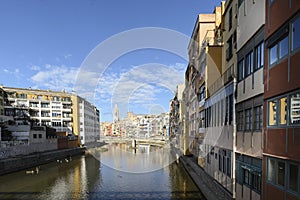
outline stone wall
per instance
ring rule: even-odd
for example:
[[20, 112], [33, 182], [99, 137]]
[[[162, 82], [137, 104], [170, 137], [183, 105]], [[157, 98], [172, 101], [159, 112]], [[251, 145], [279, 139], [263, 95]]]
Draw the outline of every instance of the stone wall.
[[79, 148], [74, 148], [72, 149], [67, 149], [44, 152], [28, 155], [21, 156], [13, 158], [1, 159], [0, 160], [0, 175], [1, 175], [17, 171], [23, 170], [34, 167], [54, 161], [55, 162], [59, 159], [69, 158], [70, 156], [81, 155], [79, 154], [84, 154], [85, 149]]
[[51, 138], [53, 139], [48, 139], [43, 143], [35, 143], [27, 145], [18, 145], [4, 148], [0, 148], [0, 159], [3, 159], [16, 156], [22, 155], [26, 155], [38, 152], [48, 151], [57, 149], [57, 139], [55, 138]]

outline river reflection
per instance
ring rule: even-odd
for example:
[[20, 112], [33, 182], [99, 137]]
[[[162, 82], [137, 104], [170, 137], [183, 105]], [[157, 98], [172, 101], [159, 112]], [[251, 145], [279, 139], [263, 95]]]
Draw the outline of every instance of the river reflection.
[[[127, 148], [116, 145], [107, 146], [108, 151], [104, 152], [100, 152], [94, 149], [97, 155], [97, 160], [90, 153], [83, 156], [73, 157], [72, 161], [60, 163], [55, 162], [41, 166], [40, 174], [27, 174], [23, 171], [2, 176], [0, 176], [0, 199], [199, 199], [203, 198], [201, 194], [193, 182], [180, 164], [173, 163], [163, 168], [145, 173], [130, 173], [118, 170], [103, 163], [102, 159], [106, 160], [109, 156], [113, 160], [112, 163], [123, 166], [130, 166], [131, 161], [124, 162], [125, 157], [118, 161], [123, 155], [119, 156], [113, 153], [114, 150], [118, 152], [117, 148]], [[153, 159], [146, 160], [142, 163], [149, 165]]]

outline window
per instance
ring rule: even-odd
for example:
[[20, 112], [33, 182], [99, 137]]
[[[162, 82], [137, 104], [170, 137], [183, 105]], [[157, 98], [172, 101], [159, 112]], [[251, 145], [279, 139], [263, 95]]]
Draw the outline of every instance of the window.
[[199, 122], [199, 128], [204, 128], [205, 124], [205, 120], [204, 111], [201, 111], [199, 114], [200, 121]]
[[[227, 157], [227, 174], [230, 178], [231, 176], [231, 157]], [[227, 153], [230, 154], [230, 152]]]
[[278, 126], [276, 125], [283, 126], [291, 126], [300, 125], [300, 93], [298, 90], [298, 92], [290, 94], [288, 94], [283, 97], [278, 98], [270, 101], [268, 103], [268, 125], [271, 126]]
[[252, 111], [251, 109], [247, 109], [246, 111], [245, 109], [245, 131], [251, 131], [252, 129]]
[[256, 57], [255, 62], [256, 60], [255, 65], [255, 70], [256, 70], [263, 67], [264, 65], [264, 44], [262, 41], [262, 43], [258, 45], [255, 49], [255, 59]]
[[275, 45], [272, 47], [271, 46], [270, 52], [270, 56], [269, 54], [270, 60], [270, 65], [271, 65], [277, 62], [278, 58], [277, 55], [277, 51], [278, 47], [277, 44]]
[[258, 191], [261, 191], [261, 181], [260, 176], [256, 173], [252, 173], [251, 176], [253, 190], [254, 189]]
[[244, 123], [244, 115], [243, 111], [239, 111], [237, 114], [237, 131], [243, 131], [244, 127], [242, 126], [244, 126], [243, 121]]
[[243, 171], [244, 177], [244, 183], [248, 185], [250, 185], [250, 181], [249, 170], [248, 169], [244, 169]]
[[220, 153], [220, 150], [219, 153], [219, 171], [223, 170], [222, 169], [222, 157]]
[[280, 59], [287, 55], [288, 53], [288, 36], [287, 36], [279, 42], [279, 57]]
[[[222, 169], [223, 173], [226, 173], [226, 158], [223, 154], [222, 159], [222, 163], [223, 161], [222, 166], [223, 168]], [[224, 153], [224, 150], [223, 151]]]
[[255, 130], [259, 130], [258, 131], [262, 130], [263, 121], [263, 117], [262, 106], [258, 106], [254, 108], [255, 115], [254, 126]]
[[228, 48], [226, 50], [226, 61], [229, 61], [233, 55], [232, 50], [232, 45], [233, 47], [232, 42], [232, 35], [227, 42]]
[[299, 48], [300, 46], [300, 37], [299, 39], [300, 31], [300, 17], [298, 17], [292, 24], [292, 51], [293, 51]]
[[57, 127], [61, 126], [61, 122], [52, 122], [52, 126]]
[[268, 163], [267, 170], [267, 181], [271, 182], [273, 184], [284, 188], [285, 190], [290, 191], [299, 195], [300, 195], [299, 186], [300, 179], [299, 172], [299, 163], [291, 162], [286, 160], [270, 158], [267, 158]]
[[244, 79], [244, 60], [243, 58], [240, 62], [239, 60], [238, 67], [238, 80], [240, 81]]
[[53, 96], [53, 101], [59, 101], [59, 97], [55, 96]]
[[203, 85], [199, 88], [198, 99], [199, 102], [204, 99], [205, 99], [205, 84]]
[[20, 94], [19, 97], [23, 99], [26, 99], [27, 98], [27, 94]]
[[229, 30], [231, 30], [232, 26], [232, 8], [230, 8], [229, 13], [229, 24], [228, 22], [229, 26]]
[[41, 103], [41, 107], [44, 108], [49, 108], [49, 104], [47, 103]]
[[39, 138], [42, 138], [42, 134], [39, 134]]
[[275, 183], [275, 160], [269, 158], [268, 160], [267, 167], [267, 180], [271, 182]]
[[233, 99], [233, 95], [230, 95], [229, 98], [229, 125], [231, 125], [233, 120], [233, 108], [234, 110], [233, 103], [234, 105]]
[[290, 123], [294, 125], [299, 125], [300, 123], [300, 91], [299, 93], [293, 94], [291, 95], [290, 102]]
[[220, 110], [221, 108], [220, 112], [221, 120], [220, 122], [222, 127], [224, 124], [223, 125], [224, 117], [224, 99], [222, 99], [221, 101]]
[[278, 161], [277, 172], [277, 184], [282, 185], [280, 186], [284, 186], [285, 182], [285, 163], [280, 161]]
[[246, 55], [245, 66], [245, 76], [246, 76], [250, 75], [253, 71], [253, 51], [250, 52], [250, 53]]
[[229, 111], [228, 107], [229, 105], [229, 101], [228, 97], [226, 97], [225, 108], [225, 125], [227, 125], [228, 121], [228, 116], [229, 118], [228, 114], [229, 116]]
[[287, 109], [287, 98], [285, 97], [283, 98], [281, 98], [279, 102], [280, 104], [280, 115], [279, 122], [281, 125], [285, 125], [287, 122], [286, 123]]
[[289, 184], [288, 188], [293, 191], [298, 192], [298, 180], [299, 174], [298, 170], [299, 170], [298, 166], [293, 164], [290, 164], [289, 167]]
[[33, 134], [33, 138], [37, 138], [37, 134]]
[[278, 124], [277, 123], [277, 117], [276, 113], [277, 107], [277, 100], [272, 100], [274, 101], [270, 101], [269, 104], [269, 123], [268, 123], [270, 126]]
[[285, 36], [285, 37], [272, 46], [269, 50], [269, 64], [270, 66], [274, 64], [280, 59], [284, 58], [288, 53], [288, 36]]

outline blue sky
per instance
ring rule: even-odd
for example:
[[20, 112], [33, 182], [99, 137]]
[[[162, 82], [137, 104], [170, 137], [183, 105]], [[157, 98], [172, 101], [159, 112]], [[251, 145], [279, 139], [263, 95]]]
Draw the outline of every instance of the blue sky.
[[[125, 116], [126, 112], [130, 110], [136, 113], [156, 113], [168, 111], [169, 101], [172, 97], [177, 84], [183, 81], [183, 75], [187, 62], [185, 57], [177, 54], [175, 48], [182, 48], [181, 55], [186, 53], [187, 41], [179, 41], [181, 36], [190, 37], [198, 13], [213, 13], [214, 7], [220, 5], [220, 0], [174, 0], [170, 1], [162, 0], [85, 0], [28, 0], [24, 1], [6, 0], [0, 0], [0, 83], [5, 86], [59, 90], [65, 89], [70, 92], [74, 90], [94, 103], [101, 111], [101, 121], [111, 121], [113, 108], [115, 103], [120, 104], [121, 117]], [[132, 46], [121, 54], [117, 54], [119, 45]], [[136, 42], [140, 39], [146, 40], [151, 40], [145, 45]], [[138, 35], [140, 30], [147, 30], [149, 34]], [[148, 31], [147, 27], [157, 27], [154, 32]], [[106, 51], [116, 55], [112, 59], [108, 59], [109, 55]], [[154, 36], [157, 30], [164, 37]], [[126, 33], [132, 36], [129, 40], [125, 38]], [[94, 53], [96, 61], [90, 62]], [[79, 82], [81, 87], [75, 87]], [[104, 46], [105, 42], [111, 46]], [[151, 42], [155, 43], [152, 48]], [[85, 64], [90, 66], [85, 68]]]

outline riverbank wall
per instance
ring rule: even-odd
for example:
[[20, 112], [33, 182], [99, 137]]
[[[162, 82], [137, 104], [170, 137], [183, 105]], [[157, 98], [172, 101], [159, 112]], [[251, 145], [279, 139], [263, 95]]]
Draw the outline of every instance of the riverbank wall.
[[209, 199], [220, 200], [232, 200], [231, 194], [219, 184], [209, 175], [197, 164], [197, 160], [195, 157], [191, 156], [185, 156], [180, 154], [179, 150], [172, 145], [172, 152], [176, 155], [181, 155], [177, 157], [179, 162], [183, 165], [186, 171], [190, 176], [199, 189], [206, 199], [211, 200]]
[[6, 174], [30, 168], [45, 164], [50, 162], [68, 158], [72, 156], [80, 155], [85, 153], [85, 148], [74, 148], [70, 149], [65, 149], [50, 151], [42, 152], [26, 155], [19, 156], [3, 159], [0, 160], [0, 175]]

